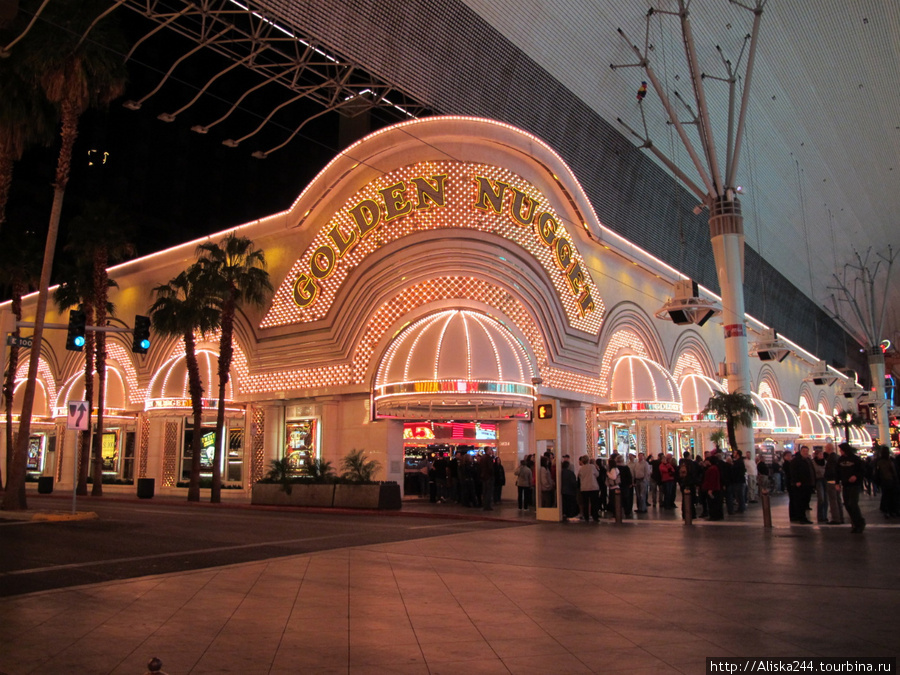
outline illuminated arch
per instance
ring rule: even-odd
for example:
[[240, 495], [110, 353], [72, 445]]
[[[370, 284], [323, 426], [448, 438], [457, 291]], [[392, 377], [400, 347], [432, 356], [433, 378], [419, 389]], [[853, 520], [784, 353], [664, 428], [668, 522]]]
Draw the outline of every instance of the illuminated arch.
[[[129, 407], [128, 388], [126, 381], [126, 376], [122, 371], [118, 363], [107, 362], [104, 398], [104, 405], [105, 409], [124, 410]], [[61, 387], [55, 403], [55, 416], [65, 416], [67, 402], [74, 400], [85, 400], [85, 376], [83, 371], [73, 374]], [[96, 407], [99, 397], [97, 374], [95, 370], [94, 375], [94, 388], [92, 406]]]
[[[41, 356], [38, 362], [38, 378], [46, 392], [48, 404], [56, 400], [57, 392], [57, 385], [55, 375], [46, 360]], [[16, 371], [16, 382], [15, 387], [18, 392], [19, 385], [27, 379], [28, 367], [29, 365], [26, 359], [23, 363], [20, 359], [20, 364]]]
[[715, 378], [717, 373], [714, 360], [705, 342], [696, 332], [689, 330], [685, 330], [680, 334], [673, 351], [673, 361], [675, 365], [672, 372], [674, 378], [679, 382], [685, 373], [692, 372], [710, 378]]
[[600, 391], [602, 396], [608, 395], [610, 374], [615, 360], [624, 353], [629, 353], [649, 359], [665, 368], [666, 366], [660, 340], [649, 318], [641, 308], [629, 303], [623, 303], [610, 311], [601, 334]]
[[768, 364], [763, 364], [758, 375], [758, 381], [757, 392], [764, 397], [769, 397], [777, 399], [782, 399], [781, 389], [776, 375], [772, 367]]
[[798, 403], [800, 409], [814, 409], [813, 404], [815, 397], [809, 383], [803, 383], [800, 389]]

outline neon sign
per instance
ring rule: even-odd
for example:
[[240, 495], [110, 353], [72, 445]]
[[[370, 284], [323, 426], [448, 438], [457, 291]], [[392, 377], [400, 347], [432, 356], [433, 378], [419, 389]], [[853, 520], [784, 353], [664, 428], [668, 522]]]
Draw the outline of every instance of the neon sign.
[[334, 299], [338, 288], [353, 268], [381, 246], [413, 233], [439, 229], [476, 229], [506, 238], [530, 252], [548, 273], [573, 325], [595, 333], [602, 318], [603, 304], [596, 298], [596, 287], [563, 222], [547, 198], [532, 185], [507, 170], [486, 165], [451, 162], [428, 162], [398, 169], [374, 180], [356, 192], [318, 232], [301, 258], [296, 262], [276, 296], [272, 309], [262, 325], [283, 325], [290, 322], [315, 320], [324, 316]]

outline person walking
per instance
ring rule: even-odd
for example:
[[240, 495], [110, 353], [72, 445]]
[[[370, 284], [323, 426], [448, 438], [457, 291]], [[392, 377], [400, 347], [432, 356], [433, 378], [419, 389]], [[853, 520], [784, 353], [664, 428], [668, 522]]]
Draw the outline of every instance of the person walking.
[[637, 513], [647, 513], [650, 474], [650, 466], [646, 461], [644, 453], [640, 452], [633, 469], [632, 474], [637, 505]]
[[812, 492], [815, 486], [815, 472], [812, 460], [809, 456], [809, 447], [804, 444], [790, 462], [790, 475], [791, 483], [794, 488], [795, 504], [791, 522], [802, 524], [813, 524], [806, 514], [809, 509]]
[[838, 455], [835, 450], [833, 443], [829, 442], [824, 446], [825, 464], [824, 478], [830, 516], [827, 522], [829, 524], [844, 524], [844, 519], [843, 508], [841, 504], [841, 487], [838, 463]]
[[599, 501], [600, 491], [600, 487], [598, 482], [599, 472], [596, 466], [587, 455], [582, 455], [579, 459], [579, 469], [577, 475], [581, 497], [583, 518], [585, 522], [599, 522], [599, 515], [600, 505]]
[[844, 504], [852, 524], [851, 533], [861, 534], [865, 530], [866, 522], [861, 513], [859, 505], [860, 494], [862, 490], [865, 473], [863, 462], [856, 454], [856, 450], [849, 443], [845, 442], [839, 445], [841, 455], [838, 461], [838, 465]]
[[527, 458], [523, 458], [518, 466], [514, 471], [518, 495], [518, 510], [527, 510], [531, 508], [532, 496], [532, 472], [527, 462]]
[[562, 506], [562, 513], [563, 521], [567, 521], [572, 518], [576, 518], [579, 513], [579, 509], [577, 497], [579, 488], [578, 479], [574, 471], [572, 470], [570, 462], [566, 459], [561, 463], [560, 487]]
[[828, 519], [828, 502], [825, 475], [826, 462], [822, 448], [817, 447], [814, 449], [813, 466], [815, 474], [815, 491], [817, 499], [816, 522], [820, 524], [827, 523]]
[[895, 465], [888, 448], [884, 446], [878, 446], [878, 458], [875, 464], [875, 480], [881, 491], [880, 511], [887, 517], [900, 516], [900, 483]]
[[494, 458], [490, 449], [485, 449], [479, 460], [479, 471], [481, 480], [482, 492], [482, 506], [483, 510], [489, 511], [493, 510], [493, 499], [495, 487], [495, 467]]
[[701, 485], [702, 492], [706, 495], [708, 512], [710, 521], [719, 521], [724, 519], [723, 506], [723, 493], [720, 472], [721, 463], [718, 456], [718, 452], [715, 451], [710, 454], [709, 460], [709, 464], [705, 471]]

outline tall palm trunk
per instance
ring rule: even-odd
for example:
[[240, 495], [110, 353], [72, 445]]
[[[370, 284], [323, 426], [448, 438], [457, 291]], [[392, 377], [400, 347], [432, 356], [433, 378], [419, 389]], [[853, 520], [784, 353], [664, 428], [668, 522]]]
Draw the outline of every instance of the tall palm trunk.
[[[91, 492], [92, 496], [102, 496], [103, 459], [102, 455], [106, 385], [106, 333], [102, 331], [94, 332], [96, 348], [96, 370], [98, 378], [97, 407], [97, 419], [93, 459], [93, 483]], [[95, 309], [96, 321], [95, 325], [102, 328], [106, 325], [108, 290], [108, 279], [106, 271], [106, 261], [107, 257], [106, 248], [101, 245], [95, 252], [93, 264], [93, 294], [96, 304]]]
[[726, 422], [726, 428], [730, 446], [730, 449], [733, 451], [738, 449], [738, 445], [736, 437], [736, 431], [734, 422], [729, 418]]
[[213, 472], [211, 498], [211, 502], [218, 504], [221, 500], [221, 467], [223, 442], [228, 438], [225, 428], [225, 399], [226, 387], [229, 380], [230, 365], [233, 357], [233, 335], [234, 319], [236, 307], [234, 290], [228, 296], [223, 306], [221, 324], [220, 352], [218, 363], [218, 370], [219, 382]]
[[[87, 403], [88, 429], [81, 432], [79, 461], [78, 468], [78, 481], [76, 491], [76, 495], [87, 495], [87, 479], [89, 472], [91, 453], [90, 442], [93, 411], [95, 336], [94, 331], [85, 331], [84, 358], [84, 397]], [[82, 306], [85, 316], [87, 325], [94, 325], [95, 312], [93, 306], [85, 302]]]
[[[14, 342], [10, 349], [7, 373], [3, 388], [6, 418], [6, 449], [7, 447], [5, 474], [8, 478], [12, 461], [14, 444], [14, 436], [12, 423], [15, 382], [15, 377], [18, 366], [19, 348], [17, 342]], [[25, 285], [20, 282], [14, 282], [12, 289], [12, 296], [11, 309], [17, 322], [22, 321], [22, 297], [25, 291]], [[13, 335], [17, 340], [20, 336], [20, 329], [16, 325]], [[0, 484], [2, 484], [2, 477], [0, 477]]]
[[193, 418], [193, 430], [191, 448], [191, 469], [188, 494], [188, 501], [200, 501], [200, 496], [199, 480], [201, 467], [202, 415], [202, 400], [203, 390], [196, 353], [193, 331], [186, 331], [184, 337], [189, 386]]
[[0, 230], [5, 222], [6, 212], [6, 206], [12, 181], [14, 161], [12, 155], [0, 148]]
[[35, 317], [33, 340], [34, 345], [31, 351], [26, 386], [20, 418], [19, 430], [2, 506], [2, 510], [18, 510], [27, 508], [25, 493], [25, 479], [28, 445], [34, 402], [37, 374], [46, 312], [49, 296], [49, 286], [64, 196], [69, 177], [72, 151], [77, 134], [78, 113], [74, 105], [66, 100], [62, 106], [61, 146], [55, 180], [53, 201], [45, 246]]

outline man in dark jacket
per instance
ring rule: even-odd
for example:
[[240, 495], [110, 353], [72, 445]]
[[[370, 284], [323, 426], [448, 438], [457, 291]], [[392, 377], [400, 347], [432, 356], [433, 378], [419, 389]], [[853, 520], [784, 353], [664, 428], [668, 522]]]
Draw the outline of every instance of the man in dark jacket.
[[852, 524], [851, 533], [862, 533], [866, 524], [859, 507], [859, 497], [862, 490], [865, 473], [863, 462], [856, 454], [855, 448], [846, 442], [839, 445], [841, 455], [838, 461], [838, 467], [842, 490], [844, 504]]
[[706, 497], [707, 501], [709, 516], [709, 520], [714, 521], [723, 520], [723, 493], [720, 473], [720, 469], [724, 463], [719, 460], [718, 452], [712, 452], [709, 458], [709, 464], [704, 473], [703, 479], [700, 488]]
[[811, 496], [815, 487], [815, 470], [809, 455], [809, 446], [803, 445], [791, 461], [790, 472], [790, 479], [795, 491], [792, 504], [796, 503], [791, 518], [791, 522], [806, 524], [812, 524], [811, 520], [807, 517]]
[[730, 476], [730, 481], [728, 487], [729, 513], [733, 510], [738, 513], [743, 513], [746, 509], [746, 495], [745, 491], [746, 483], [746, 467], [743, 460], [743, 455], [741, 450], [734, 450], [732, 454], [732, 460]]

